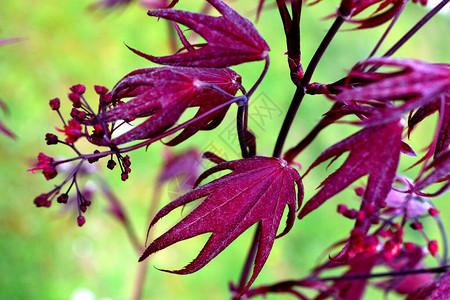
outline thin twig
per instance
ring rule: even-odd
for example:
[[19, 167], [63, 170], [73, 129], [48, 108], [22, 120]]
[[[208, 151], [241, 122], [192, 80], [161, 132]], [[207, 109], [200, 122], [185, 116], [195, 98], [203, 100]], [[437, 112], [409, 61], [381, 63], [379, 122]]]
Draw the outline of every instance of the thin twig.
[[275, 157], [280, 157], [282, 152], [283, 147], [287, 137], [288, 133], [302, 101], [304, 97], [305, 93], [305, 89], [310, 82], [313, 74], [318, 64], [327, 48], [341, 26], [344, 22], [345, 18], [341, 16], [338, 16], [323, 39], [310, 62], [301, 81], [300, 86], [298, 86], [295, 93], [292, 101], [281, 128], [274, 148], [273, 155]]

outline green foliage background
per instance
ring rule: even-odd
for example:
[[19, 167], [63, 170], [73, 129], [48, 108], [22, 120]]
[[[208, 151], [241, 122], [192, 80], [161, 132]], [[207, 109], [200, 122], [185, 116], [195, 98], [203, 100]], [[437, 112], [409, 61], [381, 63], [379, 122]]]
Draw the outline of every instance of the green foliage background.
[[[61, 97], [64, 107], [69, 108], [67, 97], [70, 85], [81, 83], [87, 86], [87, 98], [93, 103], [98, 100], [93, 92], [93, 84], [105, 85], [110, 88], [129, 71], [152, 65], [126, 49], [123, 42], [145, 52], [160, 55], [169, 53], [165, 24], [147, 16], [143, 8], [134, 3], [124, 10], [108, 13], [87, 11], [90, 0], [42, 1], [0, 1], [0, 38], [23, 37], [24, 41], [0, 47], [0, 96], [9, 106], [10, 114], [0, 116], [19, 137], [15, 141], [0, 135], [0, 299], [70, 299], [79, 288], [90, 289], [97, 299], [127, 299], [131, 297], [136, 275], [138, 254], [132, 248], [123, 229], [106, 211], [106, 201], [99, 195], [88, 212], [86, 225], [78, 229], [73, 211], [55, 204], [50, 209], [34, 208], [33, 197], [49, 190], [54, 183], [45, 181], [42, 175], [33, 175], [25, 171], [34, 164], [38, 151], [53, 156], [72, 154], [61, 147], [46, 147], [43, 136], [61, 126], [60, 121], [47, 105], [50, 98]], [[207, 237], [200, 237], [165, 250], [151, 258], [144, 293], [144, 299], [228, 299], [227, 283], [238, 279], [252, 235], [249, 230], [204, 269], [190, 276], [180, 276], [163, 273], [152, 267], [179, 268], [194, 257]], [[335, 213], [336, 204], [344, 202], [353, 207], [358, 207], [358, 199], [349, 190], [331, 200], [322, 208], [296, 224], [293, 231], [286, 237], [276, 242], [270, 257], [255, 285], [268, 284], [279, 280], [304, 276], [319, 261], [327, 259], [324, 249], [347, 234], [352, 223]], [[280, 113], [266, 116], [264, 126], [254, 128], [258, 138], [258, 154], [270, 156], [281, 123], [294, 91], [287, 67], [282, 26], [273, 2], [269, 0], [257, 26], [271, 47], [271, 68], [255, 98], [263, 94]], [[148, 220], [146, 211], [152, 197], [154, 180], [161, 161], [162, 144], [154, 144], [147, 151], [141, 150], [132, 153], [132, 171], [130, 180], [122, 184], [117, 171], [106, 172], [104, 166], [100, 168], [126, 207], [140, 238], [144, 243]], [[344, 31], [339, 33], [319, 65], [313, 81], [328, 82], [342, 78], [353, 64], [367, 57], [385, 27], [363, 31]], [[448, 42], [449, 14], [437, 16], [395, 55], [433, 62], [449, 62]], [[302, 19], [302, 63], [307, 64], [331, 22], [319, 20], [333, 12], [337, 3], [324, 1], [318, 5], [304, 8]], [[306, 98], [295, 121], [287, 146], [293, 146], [308, 132], [331, 105], [330, 101], [319, 96]], [[298, 160], [305, 169], [322, 150], [357, 130], [347, 125], [337, 125], [326, 130]], [[208, 132], [198, 134], [175, 151], [198, 145], [202, 151], [217, 149], [224, 151], [230, 160], [238, 158], [231, 149], [236, 149], [237, 143]], [[384, 44], [390, 46], [428, 10], [410, 3], [391, 37]], [[430, 143], [436, 120], [433, 116], [412, 134], [411, 144], [417, 152]], [[262, 70], [262, 63], [252, 63], [233, 68], [243, 76], [244, 84], [248, 89]], [[325, 176], [325, 168], [319, 168], [305, 179], [306, 200], [312, 196], [315, 188]], [[256, 2], [236, 1], [232, 6], [254, 21]], [[180, 1], [179, 8], [199, 10], [202, 1]], [[234, 109], [215, 133], [223, 132], [233, 121]], [[435, 205], [443, 210], [444, 219], [449, 212], [449, 204], [438, 198]], [[163, 202], [167, 204], [174, 188], [173, 184], [165, 188]], [[437, 238], [436, 225], [427, 220], [424, 227]], [[405, 170], [414, 160], [407, 158], [402, 161], [401, 170]], [[382, 292], [372, 289], [369, 297], [380, 298]], [[417, 234], [407, 233], [410, 239], [424, 243]], [[285, 299], [290, 297], [270, 295], [269, 299]], [[418, 169], [405, 172], [413, 178]], [[180, 217], [175, 212], [171, 222]], [[445, 225], [450, 229], [448, 217]]]

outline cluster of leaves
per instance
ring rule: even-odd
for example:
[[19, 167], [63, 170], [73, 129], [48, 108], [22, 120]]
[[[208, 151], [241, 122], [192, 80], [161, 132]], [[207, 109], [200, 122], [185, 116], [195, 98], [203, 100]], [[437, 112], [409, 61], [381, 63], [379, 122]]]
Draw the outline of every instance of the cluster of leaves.
[[[316, 66], [333, 38], [345, 22], [358, 24], [357, 29], [369, 29], [393, 20], [372, 53], [376, 52], [406, 4], [404, 0], [365, 1], [343, 0], [336, 13], [329, 17], [335, 20], [304, 72], [301, 62], [300, 32], [301, 1], [276, 1], [285, 32], [289, 71], [296, 91], [279, 134], [271, 157], [256, 155], [256, 138], [248, 128], [248, 104], [269, 68], [268, 45], [252, 23], [220, 0], [207, 0], [222, 16], [216, 16], [172, 9], [178, 1], [156, 3], [167, 8], [149, 11], [147, 15], [171, 21], [183, 47], [173, 55], [158, 57], [127, 47], [136, 54], [155, 63], [166, 66], [135, 70], [124, 77], [110, 90], [96, 85], [95, 90], [99, 97], [98, 108], [95, 112], [84, 98], [85, 88], [82, 84], [71, 87], [68, 97], [72, 104], [70, 119], [66, 122], [60, 111], [60, 99], [50, 100], [50, 107], [60, 115], [63, 125], [64, 141], [52, 132], [46, 135], [47, 145], [63, 144], [77, 153], [73, 159], [56, 160], [40, 152], [37, 166], [29, 171], [41, 170], [48, 181], [58, 176], [57, 167], [75, 161], [79, 161], [61, 183], [33, 200], [37, 207], [49, 207], [53, 199], [67, 204], [70, 190], [75, 186], [79, 227], [85, 223], [83, 215], [90, 203], [79, 187], [78, 181], [85, 162], [93, 164], [106, 157], [109, 170], [119, 165], [122, 180], [126, 180], [131, 172], [128, 152], [141, 148], [181, 131], [165, 145], [176, 146], [200, 131], [212, 130], [220, 124], [234, 102], [238, 107], [236, 123], [242, 159], [227, 161], [208, 151], [203, 157], [217, 164], [199, 176], [191, 190], [163, 207], [152, 219], [149, 230], [175, 209], [197, 200], [201, 203], [170, 229], [152, 241], [144, 251], [140, 260], [183, 240], [207, 233], [212, 234], [196, 258], [182, 269], [167, 272], [179, 274], [189, 274], [202, 268], [249, 228], [257, 224], [254, 241], [239, 283], [230, 287], [234, 298], [248, 297], [275, 292], [287, 292], [303, 299], [307, 298], [299, 289], [306, 288], [318, 290], [317, 298], [361, 299], [376, 266], [386, 266], [392, 279], [375, 284], [381, 288], [409, 294], [412, 300], [427, 295], [442, 295], [448, 287], [448, 275], [435, 281], [427, 272], [447, 272], [447, 244], [441, 257], [438, 253], [438, 243], [426, 235], [420, 219], [433, 218], [440, 224], [439, 212], [434, 205], [432, 199], [445, 193], [450, 185], [450, 65], [429, 63], [405, 58], [390, 58], [438, 9], [434, 9], [382, 57], [370, 57], [356, 64], [345, 78], [329, 84], [311, 82]], [[332, 249], [339, 248], [339, 252], [305, 278], [252, 288], [253, 283], [267, 260], [276, 238], [286, 235], [293, 226], [296, 216], [302, 220], [334, 196], [368, 174], [367, 184], [354, 189], [362, 201], [359, 207], [350, 209], [340, 203], [337, 213], [355, 222], [347, 238], [335, 243]], [[283, 146], [301, 102], [307, 95], [324, 94], [333, 104], [313, 130], [293, 148], [283, 152]], [[415, 152], [403, 139], [412, 135], [415, 127], [436, 111], [439, 115], [435, 134], [426, 154], [416, 162], [421, 168], [415, 179], [406, 178], [397, 172], [401, 155], [416, 156]], [[361, 127], [359, 131], [323, 151], [301, 177], [296, 167], [301, 153], [325, 127], [342, 122]], [[302, 206], [304, 192], [302, 180], [313, 168], [330, 159], [335, 160], [348, 151], [348, 156], [342, 165], [322, 182], [319, 191]], [[260, 79], [247, 91], [242, 85], [241, 76], [228, 67], [252, 61], [266, 61]], [[158, 183], [186, 168], [188, 174], [197, 173], [190, 163], [184, 166], [172, 157]], [[404, 239], [408, 226], [422, 234], [425, 242], [419, 245]], [[177, 24], [184, 25], [207, 42], [200, 44], [191, 43]], [[424, 269], [423, 260], [428, 253], [436, 257], [440, 266], [436, 269]], [[199, 107], [196, 116], [181, 124], [176, 124], [184, 112], [190, 107]], [[77, 145], [83, 138], [97, 149], [92, 153], [82, 154]], [[341, 277], [322, 277], [324, 270], [346, 268]], [[374, 14], [364, 19], [354, 18], [376, 4], [380, 4]], [[231, 172], [205, 184], [199, 185], [212, 174], [226, 170]], [[286, 229], [276, 235], [286, 206], [288, 210]], [[101, 1], [100, 5], [113, 6], [131, 1]], [[116, 215], [123, 221], [117, 201], [113, 201]], [[260, 1], [257, 8], [259, 15], [266, 1]], [[118, 128], [130, 125], [131, 129], [119, 132]], [[66, 184], [70, 184], [65, 192], [60, 191]], [[439, 190], [429, 192], [436, 185]]]

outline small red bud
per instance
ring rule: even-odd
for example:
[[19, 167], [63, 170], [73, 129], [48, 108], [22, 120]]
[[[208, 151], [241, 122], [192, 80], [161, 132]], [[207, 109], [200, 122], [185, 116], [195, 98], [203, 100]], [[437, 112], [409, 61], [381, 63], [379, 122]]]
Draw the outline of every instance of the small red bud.
[[405, 251], [412, 252], [414, 251], [416, 247], [414, 243], [410, 242], [405, 242], [404, 244], [404, 248], [407, 250]]
[[60, 100], [59, 98], [55, 98], [51, 100], [50, 100], [49, 104], [53, 111], [54, 110], [58, 110], [60, 107]]
[[436, 240], [433, 240], [428, 243], [428, 249], [431, 255], [434, 256], [435, 256], [438, 251], [438, 245]]
[[49, 133], [48, 132], [45, 136], [46, 144], [49, 145], [53, 145], [58, 143], [58, 137], [56, 135]]
[[356, 194], [356, 195], [361, 196], [364, 194], [365, 190], [363, 187], [358, 187], [354, 189], [354, 190]]
[[422, 230], [423, 228], [423, 227], [422, 223], [417, 221], [418, 222], [411, 223], [410, 226], [412, 229], [417, 230]]
[[78, 216], [77, 219], [77, 223], [79, 227], [83, 226], [85, 223], [85, 218], [82, 216]]
[[122, 173], [121, 175], [121, 179], [122, 181], [126, 181], [128, 178], [128, 174], [126, 173]]
[[358, 213], [357, 212], [355, 209], [350, 209], [343, 213], [344, 216], [350, 219], [356, 219]]
[[[88, 162], [91, 164], [98, 161], [99, 159], [99, 157], [95, 157], [97, 158], [88, 158]], [[95, 150], [94, 153], [95, 154], [100, 153], [100, 152], [99, 150]]]
[[79, 94], [71, 93], [68, 96], [68, 97], [72, 103], [73, 105], [73, 107], [77, 108], [81, 107], [80, 95]]
[[106, 87], [102, 86], [95, 85], [94, 88], [97, 94], [105, 94], [109, 91], [108, 90]]
[[347, 210], [347, 206], [343, 204], [339, 204], [337, 207], [337, 212], [341, 214], [345, 213]]
[[111, 159], [111, 160], [108, 161], [107, 166], [108, 169], [113, 170], [116, 164], [116, 163], [115, 161]]
[[70, 89], [73, 93], [80, 94], [80, 95], [84, 93], [86, 89], [84, 85], [79, 84], [72, 86]]
[[63, 204], [67, 203], [68, 199], [68, 194], [66, 194], [64, 193], [57, 197], [57, 202], [59, 203], [63, 203]]
[[366, 215], [364, 211], [358, 211], [357, 214], [356, 219], [360, 221], [364, 220], [366, 216]]
[[435, 216], [439, 214], [440, 212], [440, 211], [434, 208], [430, 208], [428, 211], [428, 212], [431, 216]]
[[123, 159], [123, 165], [126, 167], [130, 167], [131, 163], [130, 158], [127, 154]]

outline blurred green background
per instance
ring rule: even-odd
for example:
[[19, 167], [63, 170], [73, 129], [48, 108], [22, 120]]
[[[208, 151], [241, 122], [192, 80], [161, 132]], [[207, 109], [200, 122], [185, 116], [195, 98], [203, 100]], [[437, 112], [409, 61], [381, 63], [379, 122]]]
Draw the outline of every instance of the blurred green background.
[[[26, 172], [34, 163], [38, 152], [44, 152], [50, 156], [73, 155], [62, 147], [47, 147], [43, 136], [61, 126], [58, 116], [49, 109], [48, 100], [60, 96], [65, 107], [69, 107], [67, 96], [71, 85], [81, 83], [87, 86], [87, 97], [93, 104], [97, 99], [92, 89], [95, 84], [111, 87], [128, 72], [152, 65], [128, 50], [123, 43], [155, 55], [169, 54], [165, 23], [147, 17], [145, 9], [134, 3], [126, 9], [106, 13], [101, 11], [91, 12], [86, 9], [91, 0], [41, 1], [0, 1], [0, 38], [23, 37], [24, 41], [0, 47], [0, 96], [8, 105], [10, 113], [1, 115], [2, 120], [19, 136], [16, 141], [0, 135], [0, 299], [77, 299], [77, 295], [85, 295], [85, 299], [130, 299], [137, 276], [138, 255], [132, 248], [122, 227], [106, 212], [107, 202], [99, 195], [86, 215], [87, 223], [81, 228], [77, 228], [74, 212], [55, 203], [50, 209], [36, 208], [33, 204], [34, 197], [51, 189], [53, 182], [45, 182], [43, 176]], [[179, 268], [195, 257], [207, 237], [199, 237], [162, 251], [151, 258], [144, 290], [144, 299], [229, 299], [227, 283], [238, 279], [253, 233], [249, 230], [201, 271], [187, 276], [179, 276], [160, 272], [152, 267]], [[322, 208], [296, 224], [290, 235], [276, 241], [268, 262], [254, 285], [269, 284], [279, 280], [304, 277], [316, 263], [328, 259], [324, 249], [347, 234], [352, 225], [351, 221], [337, 215], [335, 211], [337, 203], [346, 203], [353, 208], [359, 205], [353, 191], [347, 191], [332, 199]], [[268, 2], [257, 27], [271, 46], [271, 68], [254, 98], [270, 110], [255, 111], [249, 124], [258, 137], [258, 154], [270, 156], [281, 123], [294, 91], [287, 67], [282, 26], [272, 0]], [[148, 224], [147, 210], [154, 188], [153, 183], [161, 161], [162, 144], [156, 143], [145, 152], [143, 148], [131, 154], [133, 170], [127, 183], [120, 182], [118, 171], [101, 170], [124, 204], [143, 244]], [[358, 61], [368, 56], [384, 27], [365, 31], [344, 31], [338, 34], [318, 67], [313, 81], [328, 82], [339, 79]], [[397, 53], [397, 57], [408, 57], [433, 62], [449, 62], [448, 44], [449, 14], [441, 14], [433, 20]], [[302, 18], [302, 63], [308, 63], [331, 21], [319, 20], [333, 12], [337, 2], [324, 1], [318, 5], [305, 8]], [[178, 147], [176, 151], [199, 145], [202, 151], [210, 150], [225, 153], [228, 159], [238, 159], [236, 141], [227, 137], [227, 129], [233, 125], [234, 107], [220, 127], [213, 133], [200, 133]], [[296, 119], [286, 147], [294, 145], [308, 132], [331, 105], [330, 101], [319, 96], [306, 98]], [[349, 125], [338, 125], [324, 131], [312, 145], [298, 159], [305, 169], [322, 150], [357, 130]], [[390, 38], [386, 42], [383, 52], [429, 10], [410, 3]], [[411, 144], [416, 151], [422, 150], [431, 140], [436, 120], [435, 115], [419, 126], [412, 136]], [[244, 86], [249, 89], [262, 70], [263, 65], [260, 61], [233, 68], [243, 76]], [[314, 171], [304, 180], [307, 201], [326, 174], [324, 167]], [[255, 3], [240, 0], [233, 3], [233, 7], [250, 19], [255, 20]], [[199, 10], [203, 1], [180, 1], [179, 8]], [[428, 220], [423, 224], [431, 236], [438, 238], [435, 224]], [[450, 205], [438, 198], [435, 203], [445, 217]], [[174, 186], [164, 187], [163, 202], [167, 204]], [[372, 288], [367, 299], [379, 299], [383, 293]], [[404, 158], [399, 170], [405, 170], [415, 159]], [[423, 244], [419, 235], [408, 232], [408, 238]], [[269, 295], [268, 299], [289, 299], [287, 295]], [[417, 172], [416, 168], [404, 172], [413, 178]], [[171, 216], [173, 223], [180, 215]], [[445, 221], [448, 230], [450, 221], [447, 217]], [[264, 114], [262, 119], [256, 112]]]

